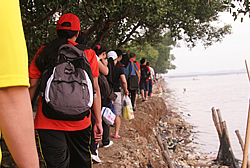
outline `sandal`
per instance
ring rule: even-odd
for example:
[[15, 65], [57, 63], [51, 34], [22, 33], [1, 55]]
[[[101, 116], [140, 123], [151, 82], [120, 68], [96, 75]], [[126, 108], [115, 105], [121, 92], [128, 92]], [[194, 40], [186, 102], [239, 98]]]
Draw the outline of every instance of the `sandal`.
[[119, 139], [121, 137], [118, 135], [114, 135], [115, 140], [116, 139]]

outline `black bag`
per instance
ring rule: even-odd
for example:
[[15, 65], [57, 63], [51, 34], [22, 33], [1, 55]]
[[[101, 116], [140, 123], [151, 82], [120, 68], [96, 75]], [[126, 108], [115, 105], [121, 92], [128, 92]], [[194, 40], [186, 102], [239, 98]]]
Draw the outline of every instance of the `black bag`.
[[136, 72], [134, 65], [132, 64], [134, 64], [131, 60], [130, 62], [129, 73], [127, 81], [128, 85], [128, 89], [131, 90], [137, 90], [139, 89], [139, 85], [138, 80], [139, 82], [139, 77], [136, 75], [131, 75], [132, 67], [133, 65], [133, 67]]
[[146, 65], [140, 65], [141, 71], [141, 80], [145, 81], [149, 78], [150, 74], [150, 73], [147, 68]]
[[89, 115], [89, 109], [92, 107], [94, 94], [93, 91], [93, 77], [91, 69], [88, 61], [83, 51], [78, 49], [74, 46], [67, 44], [62, 44], [59, 49], [57, 58], [50, 63], [45, 69], [42, 76], [40, 89], [42, 98], [42, 111], [45, 117], [58, 120], [75, 121], [82, 120], [87, 115]]
[[98, 81], [100, 89], [101, 97], [101, 101], [102, 107], [106, 107], [108, 105], [117, 98], [117, 96], [114, 92], [111, 85], [108, 81], [106, 77], [102, 74], [100, 72], [99, 76]]

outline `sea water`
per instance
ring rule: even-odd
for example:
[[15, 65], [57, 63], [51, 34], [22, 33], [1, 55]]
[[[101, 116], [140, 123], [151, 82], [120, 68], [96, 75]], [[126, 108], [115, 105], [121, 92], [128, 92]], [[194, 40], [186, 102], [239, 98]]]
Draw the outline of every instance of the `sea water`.
[[171, 104], [177, 107], [177, 111], [181, 114], [187, 122], [194, 126], [194, 130], [197, 131], [194, 140], [201, 151], [213, 153], [217, 153], [220, 145], [218, 136], [212, 117], [212, 107], [221, 111], [223, 121], [226, 121], [226, 123], [233, 152], [236, 158], [242, 160], [243, 156], [243, 153], [234, 130], [238, 130], [244, 142], [245, 142], [246, 126], [248, 114], [250, 91], [250, 85], [247, 73], [242, 73], [238, 74], [216, 75], [193, 76], [185, 77], [163, 77], [167, 83], [167, 88], [172, 89], [171, 96], [172, 94]]

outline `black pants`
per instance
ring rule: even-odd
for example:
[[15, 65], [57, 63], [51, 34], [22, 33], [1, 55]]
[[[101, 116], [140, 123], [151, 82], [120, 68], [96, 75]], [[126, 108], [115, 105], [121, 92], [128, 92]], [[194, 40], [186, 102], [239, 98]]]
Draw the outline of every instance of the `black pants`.
[[[110, 126], [108, 125], [103, 121], [102, 120], [103, 132], [102, 139], [102, 143], [104, 146], [109, 144], [110, 140], [109, 141], [109, 136]], [[97, 155], [96, 149], [97, 150], [98, 143], [95, 142], [94, 133], [92, 129], [91, 134], [91, 147], [90, 145], [91, 152], [92, 154]], [[93, 109], [91, 113], [92, 114], [91, 117], [91, 122], [94, 127], [95, 123], [95, 117]]]
[[149, 79], [149, 90], [148, 95], [149, 97], [151, 92], [152, 94], [152, 90], [153, 84], [152, 86], [152, 81], [153, 80]]
[[137, 90], [131, 90], [129, 91], [131, 95], [131, 99], [132, 107], [134, 107], [135, 97], [136, 99], [136, 94]]
[[[91, 142], [90, 149], [92, 154], [97, 155], [96, 149], [97, 150], [98, 143], [95, 142], [94, 134], [93, 129], [92, 127], [91, 134]], [[95, 122], [95, 117], [93, 109], [91, 112], [91, 123], [94, 128]]]
[[102, 140], [103, 146], [108, 145], [110, 142], [109, 135], [110, 137], [110, 126], [108, 125], [103, 121], [102, 122], [103, 129], [103, 133]]
[[89, 126], [89, 127], [83, 130], [75, 131], [68, 131], [48, 130], [40, 129], [38, 130], [41, 152], [44, 158], [45, 162], [47, 168], [88, 168], [92, 167], [92, 164], [90, 150], [89, 148], [90, 144], [90, 136], [91, 126]]

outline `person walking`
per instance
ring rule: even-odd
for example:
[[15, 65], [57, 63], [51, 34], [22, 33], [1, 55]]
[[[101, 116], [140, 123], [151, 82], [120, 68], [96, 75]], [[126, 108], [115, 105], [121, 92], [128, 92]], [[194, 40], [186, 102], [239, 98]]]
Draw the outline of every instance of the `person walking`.
[[[40, 95], [38, 107], [35, 119], [35, 128], [38, 132], [39, 136], [39, 142], [41, 146], [41, 152], [44, 158], [45, 163], [47, 168], [53, 168], [57, 167], [64, 168], [73, 168], [84, 167], [88, 168], [92, 167], [91, 152], [89, 151], [91, 130], [91, 110], [82, 120], [74, 121], [60, 120], [48, 118], [44, 116], [42, 106], [42, 99]], [[68, 13], [61, 16], [58, 21], [56, 26], [58, 37], [54, 40], [39, 49], [31, 63], [29, 68], [30, 84], [30, 94], [32, 98], [38, 86], [38, 82], [50, 61], [56, 58], [59, 47], [63, 44], [69, 44], [75, 46], [79, 44], [75, 42], [80, 32], [80, 20], [75, 14]], [[95, 124], [93, 128], [95, 140], [99, 142], [102, 138], [101, 100], [98, 80], [99, 73], [98, 64], [95, 52], [91, 48], [83, 51], [84, 52], [89, 63], [93, 76], [94, 90], [95, 94], [93, 100], [93, 110], [95, 114]]]
[[143, 100], [141, 101], [146, 101], [147, 99], [148, 92], [149, 88], [149, 84], [150, 70], [148, 66], [146, 66], [146, 62], [145, 58], [142, 58], [140, 61], [141, 65], [140, 66], [141, 71], [140, 86], [141, 95]]
[[[128, 76], [131, 75], [137, 75], [135, 71], [135, 70], [136, 69], [140, 75], [140, 65], [136, 60], [135, 62], [136, 56], [134, 53], [130, 53], [130, 57], [129, 62], [125, 70], [126, 79], [128, 79]], [[139, 89], [135, 90], [133, 90], [129, 89], [130, 96], [132, 105], [134, 111], [136, 111], [137, 107], [136, 106], [136, 102], [138, 95], [138, 93]], [[139, 84], [139, 80], [141, 79], [137, 78], [139, 79], [138, 82]], [[134, 66], [132, 64], [133, 62]], [[135, 67], [135, 69], [133, 68]]]
[[[107, 51], [105, 46], [100, 44], [98, 45], [97, 45], [92, 49], [95, 51], [99, 61], [98, 62], [99, 69], [100, 75], [98, 79], [98, 80], [100, 87], [102, 104], [102, 108], [104, 108], [113, 101], [114, 97], [111, 96], [113, 95], [109, 95], [113, 98], [110, 99], [110, 102], [107, 102], [107, 100], [105, 100], [107, 95], [103, 95], [108, 92], [106, 91], [108, 90], [112, 91], [114, 95], [111, 85], [110, 86], [106, 77], [109, 73], [108, 62], [106, 58], [106, 53]], [[108, 147], [112, 145], [113, 143], [114, 142], [109, 139], [110, 134], [110, 130], [109, 125], [108, 125], [103, 121], [102, 120], [103, 132], [102, 141], [103, 147], [107, 148]], [[98, 155], [98, 153], [99, 143], [95, 143], [94, 139], [91, 143], [91, 148], [92, 158], [95, 162], [100, 163], [101, 161]], [[106, 85], [102, 82], [105, 80], [106, 80], [108, 85]], [[91, 138], [93, 139], [95, 137], [92, 136]], [[93, 116], [92, 116], [93, 118], [95, 117]]]
[[146, 65], [147, 66], [149, 67], [151, 75], [150, 74], [149, 81], [149, 86], [148, 97], [152, 97], [152, 93], [153, 83], [156, 82], [155, 73], [154, 74], [154, 69], [151, 67], [149, 62], [147, 62]]
[[126, 95], [128, 95], [127, 83], [125, 75], [125, 72], [124, 65], [120, 63], [121, 58], [122, 60], [122, 55], [121, 55], [118, 57], [115, 51], [109, 51], [107, 55], [109, 61], [111, 65], [112, 77], [113, 89], [115, 93], [117, 96], [116, 100], [114, 102], [114, 108], [116, 116], [115, 123], [115, 133], [114, 137], [115, 139], [119, 139], [120, 138], [119, 133], [119, 131], [121, 123], [122, 110], [121, 89], [121, 85], [123, 88], [125, 96]]

